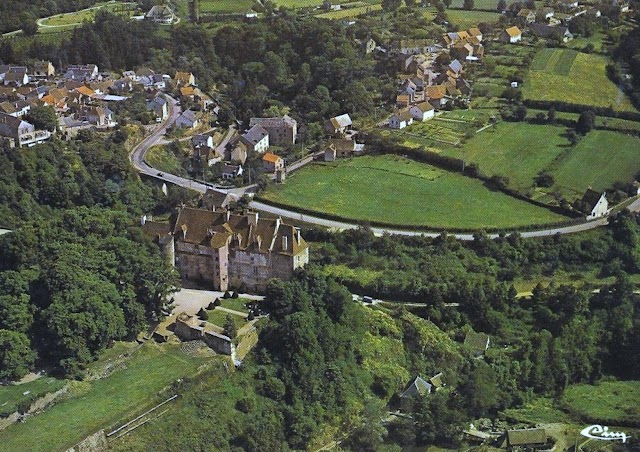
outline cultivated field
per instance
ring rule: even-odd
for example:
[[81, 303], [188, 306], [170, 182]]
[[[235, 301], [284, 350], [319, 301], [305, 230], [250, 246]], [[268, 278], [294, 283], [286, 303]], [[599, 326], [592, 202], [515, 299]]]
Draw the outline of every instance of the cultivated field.
[[563, 221], [565, 217], [486, 188], [480, 181], [440, 170], [432, 166], [399, 157], [387, 156], [367, 156], [335, 163], [313, 164], [292, 175], [284, 185], [272, 188], [263, 195], [267, 199], [294, 206], [332, 214], [355, 220], [384, 222], [398, 225], [429, 226], [436, 228], [502, 228]]
[[[498, 21], [500, 14], [491, 12], [470, 10], [471, 11], [463, 10], [458, 10], [448, 9], [446, 13], [450, 23], [461, 29], [466, 29], [477, 26], [481, 22], [494, 23]], [[496, 8], [494, 4], [492, 8]]]
[[382, 5], [375, 4], [373, 5], [367, 5], [350, 8], [340, 9], [342, 10], [328, 12], [317, 15], [316, 17], [330, 19], [343, 19], [352, 17], [356, 17], [373, 11], [378, 11], [382, 9]]
[[249, 0], [200, 0], [200, 13], [230, 13], [247, 12], [252, 9], [255, 1]]
[[640, 139], [617, 132], [594, 130], [572, 147], [564, 135], [566, 128], [546, 125], [534, 125], [526, 123], [502, 122], [495, 127], [490, 128], [476, 135], [459, 148], [443, 148], [443, 154], [463, 158], [468, 162], [477, 163], [484, 174], [507, 176], [515, 189], [526, 191], [532, 187], [534, 178], [542, 169], [550, 172], [555, 177], [555, 186], [548, 191], [558, 190], [571, 199], [582, 195], [589, 186], [597, 190], [609, 189], [615, 181], [630, 182], [640, 169], [640, 162], [637, 157], [640, 146]]
[[158, 346], [154, 344], [146, 344], [127, 360], [123, 369], [116, 371], [108, 377], [91, 382], [80, 382], [75, 384], [75, 390], [64, 400], [22, 424], [15, 424], [0, 433], [1, 449], [9, 451], [38, 451], [65, 450], [81, 440], [103, 428], [108, 428], [123, 423], [143, 411], [155, 400], [158, 392], [172, 383], [177, 379], [194, 373], [197, 367], [203, 363], [203, 359], [190, 357], [180, 352], [178, 346]]
[[608, 61], [606, 57], [600, 55], [580, 53], [575, 50], [568, 49], [546, 48], [540, 51], [533, 60], [527, 79], [523, 87], [523, 94], [526, 99], [550, 101], [561, 101], [576, 104], [585, 104], [600, 107], [609, 107], [619, 111], [635, 111], [630, 101], [606, 75], [605, 68]]

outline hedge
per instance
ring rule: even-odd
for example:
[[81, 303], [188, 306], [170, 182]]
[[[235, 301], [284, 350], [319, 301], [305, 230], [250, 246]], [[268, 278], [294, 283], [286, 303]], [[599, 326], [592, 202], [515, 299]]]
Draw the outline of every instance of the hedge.
[[553, 108], [557, 111], [561, 111], [573, 113], [581, 113], [590, 110], [595, 112], [599, 116], [605, 116], [636, 121], [640, 121], [640, 113], [624, 111], [619, 112], [607, 107], [596, 107], [592, 105], [576, 104], [558, 101], [548, 101], [525, 99], [523, 102], [525, 106], [530, 108], [546, 110]]

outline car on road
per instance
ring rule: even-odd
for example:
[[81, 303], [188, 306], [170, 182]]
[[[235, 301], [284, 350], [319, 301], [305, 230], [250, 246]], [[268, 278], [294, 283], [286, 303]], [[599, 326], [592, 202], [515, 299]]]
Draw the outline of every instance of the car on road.
[[159, 177], [163, 177], [164, 176], [162, 172], [158, 172], [157, 175]]
[[366, 303], [373, 303], [373, 298], [370, 296], [363, 296], [362, 299], [363, 302]]

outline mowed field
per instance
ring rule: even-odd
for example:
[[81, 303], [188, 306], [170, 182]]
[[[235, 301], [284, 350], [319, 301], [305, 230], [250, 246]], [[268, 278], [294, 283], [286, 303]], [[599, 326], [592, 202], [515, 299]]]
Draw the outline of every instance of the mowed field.
[[491, 191], [478, 180], [443, 171], [431, 166], [397, 156], [385, 155], [381, 156], [367, 156], [337, 162], [312, 164], [290, 176], [285, 184], [271, 188], [262, 196], [269, 200], [322, 213], [324, 212], [359, 221], [374, 221], [400, 225], [423, 226], [446, 229], [457, 228], [464, 229], [503, 228], [563, 221], [567, 218], [547, 210], [513, 198], [497, 191]]
[[[155, 400], [158, 392], [179, 378], [194, 374], [197, 368], [205, 361], [182, 354], [177, 346], [158, 346], [154, 344], [146, 344], [126, 362], [126, 368], [115, 372], [108, 377], [91, 382], [81, 382], [76, 384], [76, 391], [67, 399], [56, 404], [42, 413], [30, 418], [26, 423], [15, 424], [0, 432], [0, 449], [10, 451], [40, 451], [65, 450], [100, 429], [122, 424], [142, 412]], [[174, 394], [168, 394], [164, 399]]]
[[[450, 23], [461, 29], [466, 29], [477, 26], [480, 22], [494, 23], [498, 21], [500, 14], [486, 11], [464, 10], [447, 9], [446, 13]], [[495, 5], [493, 5], [494, 9]]]
[[610, 131], [594, 130], [572, 147], [564, 135], [565, 129], [561, 127], [511, 122], [501, 122], [494, 128], [487, 129], [473, 137], [460, 148], [447, 148], [442, 150], [444, 154], [462, 158], [469, 162], [477, 163], [484, 174], [507, 176], [514, 188], [525, 191], [533, 186], [533, 178], [544, 169], [555, 177], [555, 185], [552, 190], [558, 190], [570, 198], [578, 197], [590, 186], [597, 190], [609, 189], [615, 181], [630, 182], [640, 170], [640, 139], [624, 134]]
[[252, 9], [254, 2], [253, 0], [200, 0], [200, 13], [218, 13], [247, 12]]
[[577, 104], [584, 104], [599, 107], [609, 107], [619, 111], [635, 111], [629, 99], [620, 91], [616, 85], [607, 78], [605, 68], [608, 61], [606, 57], [599, 55], [581, 53], [575, 50], [568, 49], [546, 48], [538, 52], [531, 65], [530, 70], [523, 86], [523, 94], [526, 99], [550, 101], [559, 101]]

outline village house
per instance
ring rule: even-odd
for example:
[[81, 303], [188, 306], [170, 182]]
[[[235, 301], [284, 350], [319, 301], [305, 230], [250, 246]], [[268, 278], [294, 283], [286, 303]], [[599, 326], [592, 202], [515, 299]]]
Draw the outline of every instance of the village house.
[[247, 147], [244, 143], [239, 137], [235, 137], [228, 143], [225, 149], [225, 160], [229, 161], [243, 164], [246, 162], [248, 155], [248, 151]]
[[11, 147], [15, 147], [30, 146], [41, 143], [50, 138], [51, 134], [49, 131], [36, 131], [35, 127], [32, 124], [17, 117], [9, 115], [4, 113], [0, 113], [0, 136], [9, 139]]
[[400, 395], [401, 398], [410, 398], [419, 397], [430, 393], [432, 389], [432, 385], [423, 379], [418, 375]]
[[402, 54], [436, 53], [442, 50], [442, 46], [430, 39], [404, 39], [392, 43], [391, 50]]
[[40, 79], [45, 79], [51, 77], [55, 74], [55, 69], [53, 65], [50, 61], [38, 61], [33, 64], [32, 69], [32, 73], [33, 77]]
[[347, 113], [331, 118], [325, 122], [325, 129], [327, 133], [333, 136], [340, 136], [344, 135], [347, 131], [351, 129], [352, 125], [352, 121], [349, 115]]
[[285, 161], [280, 157], [272, 153], [266, 153], [262, 158], [263, 170], [267, 173], [274, 173], [279, 170], [283, 170], [285, 166]]
[[193, 74], [189, 72], [182, 72], [178, 71], [175, 75], [174, 80], [177, 87], [191, 86], [195, 85], [195, 78]]
[[3, 83], [6, 87], [8, 85], [16, 87], [21, 87], [28, 84], [30, 79], [27, 73], [27, 68], [19, 66], [13, 66], [4, 74]]
[[177, 119], [175, 123], [177, 127], [181, 128], [196, 129], [200, 124], [195, 112], [192, 110], [185, 110]]
[[152, 111], [155, 115], [156, 122], [160, 122], [168, 117], [169, 113], [168, 105], [166, 100], [161, 96], [157, 95], [151, 99], [146, 100], [147, 110]]
[[228, 211], [221, 212], [183, 207], [178, 212], [170, 228], [172, 239], [165, 250], [184, 279], [205, 282], [216, 290], [225, 290], [242, 287], [246, 290], [263, 292], [270, 278], [291, 279], [295, 270], [307, 265], [309, 257], [309, 247], [295, 227], [284, 223], [279, 219], [263, 219], [256, 213], [241, 215], [233, 214]]
[[98, 127], [113, 127], [117, 124], [114, 119], [113, 112], [107, 107], [91, 106], [82, 107], [78, 112], [77, 116], [80, 121], [85, 121]]
[[259, 153], [263, 153], [267, 151], [269, 147], [269, 132], [259, 124], [256, 124], [240, 137], [241, 141], [246, 145], [248, 151]]
[[482, 356], [489, 347], [490, 343], [490, 338], [487, 334], [481, 333], [477, 333], [473, 331], [469, 331], [465, 336], [464, 343], [465, 346], [470, 349], [474, 356], [478, 357]]
[[67, 68], [67, 70], [63, 76], [65, 80], [85, 82], [86, 81], [101, 80], [101, 77], [99, 73], [98, 68], [95, 64], [90, 64], [86, 65], [72, 65]]
[[581, 200], [587, 214], [586, 219], [591, 220], [606, 216], [608, 213], [608, 201], [606, 197], [606, 192], [598, 192], [589, 188], [586, 192]]
[[145, 19], [150, 20], [157, 23], [164, 24], [169, 24], [173, 23], [176, 17], [173, 11], [166, 5], [154, 5], [145, 15]]
[[425, 95], [429, 103], [437, 110], [442, 108], [446, 105], [449, 100], [447, 96], [447, 90], [446, 86], [442, 85], [437, 85], [425, 88]]
[[401, 110], [390, 117], [389, 122], [389, 128], [396, 129], [402, 129], [412, 124], [413, 122], [413, 118], [409, 110]]
[[[507, 450], [530, 450], [538, 448], [542, 448], [548, 443], [545, 428], [534, 428], [530, 429], [507, 430], [504, 435], [503, 447], [507, 448]], [[553, 447], [550, 443], [549, 448]]]
[[[499, 39], [501, 42], [512, 43], [516, 43], [522, 40], [522, 32], [517, 26], [513, 26], [504, 30], [500, 34]], [[531, 24], [534, 25], [536, 24]]]
[[435, 113], [435, 109], [430, 103], [425, 101], [410, 107], [409, 111], [410, 111], [411, 115], [414, 120], [423, 122], [428, 120], [434, 117]]
[[533, 35], [541, 38], [550, 39], [565, 43], [573, 39], [573, 35], [569, 31], [568, 27], [562, 26], [552, 26], [538, 23], [534, 23], [529, 25], [529, 30]]
[[223, 166], [221, 174], [222, 179], [227, 179], [225, 180], [234, 179], [242, 175], [243, 173], [243, 169], [241, 165], [234, 165], [226, 163]]
[[210, 166], [218, 162], [222, 161], [222, 156], [217, 153], [213, 140], [213, 137], [209, 135], [198, 134], [193, 136], [191, 140], [193, 151], [193, 156], [196, 161], [202, 162], [206, 162], [208, 166]]
[[535, 11], [525, 8], [523, 8], [518, 12], [517, 17], [523, 24], [527, 24], [532, 23], [536, 21], [536, 16]]
[[292, 118], [287, 115], [281, 117], [263, 118], [251, 118], [249, 126], [261, 125], [269, 134], [269, 141], [270, 145], [279, 145], [283, 146], [295, 144], [297, 135], [297, 122]]
[[334, 138], [328, 140], [324, 152], [324, 161], [334, 161], [339, 158], [351, 158], [363, 151], [360, 149], [363, 145], [359, 145], [353, 140], [345, 138]]

